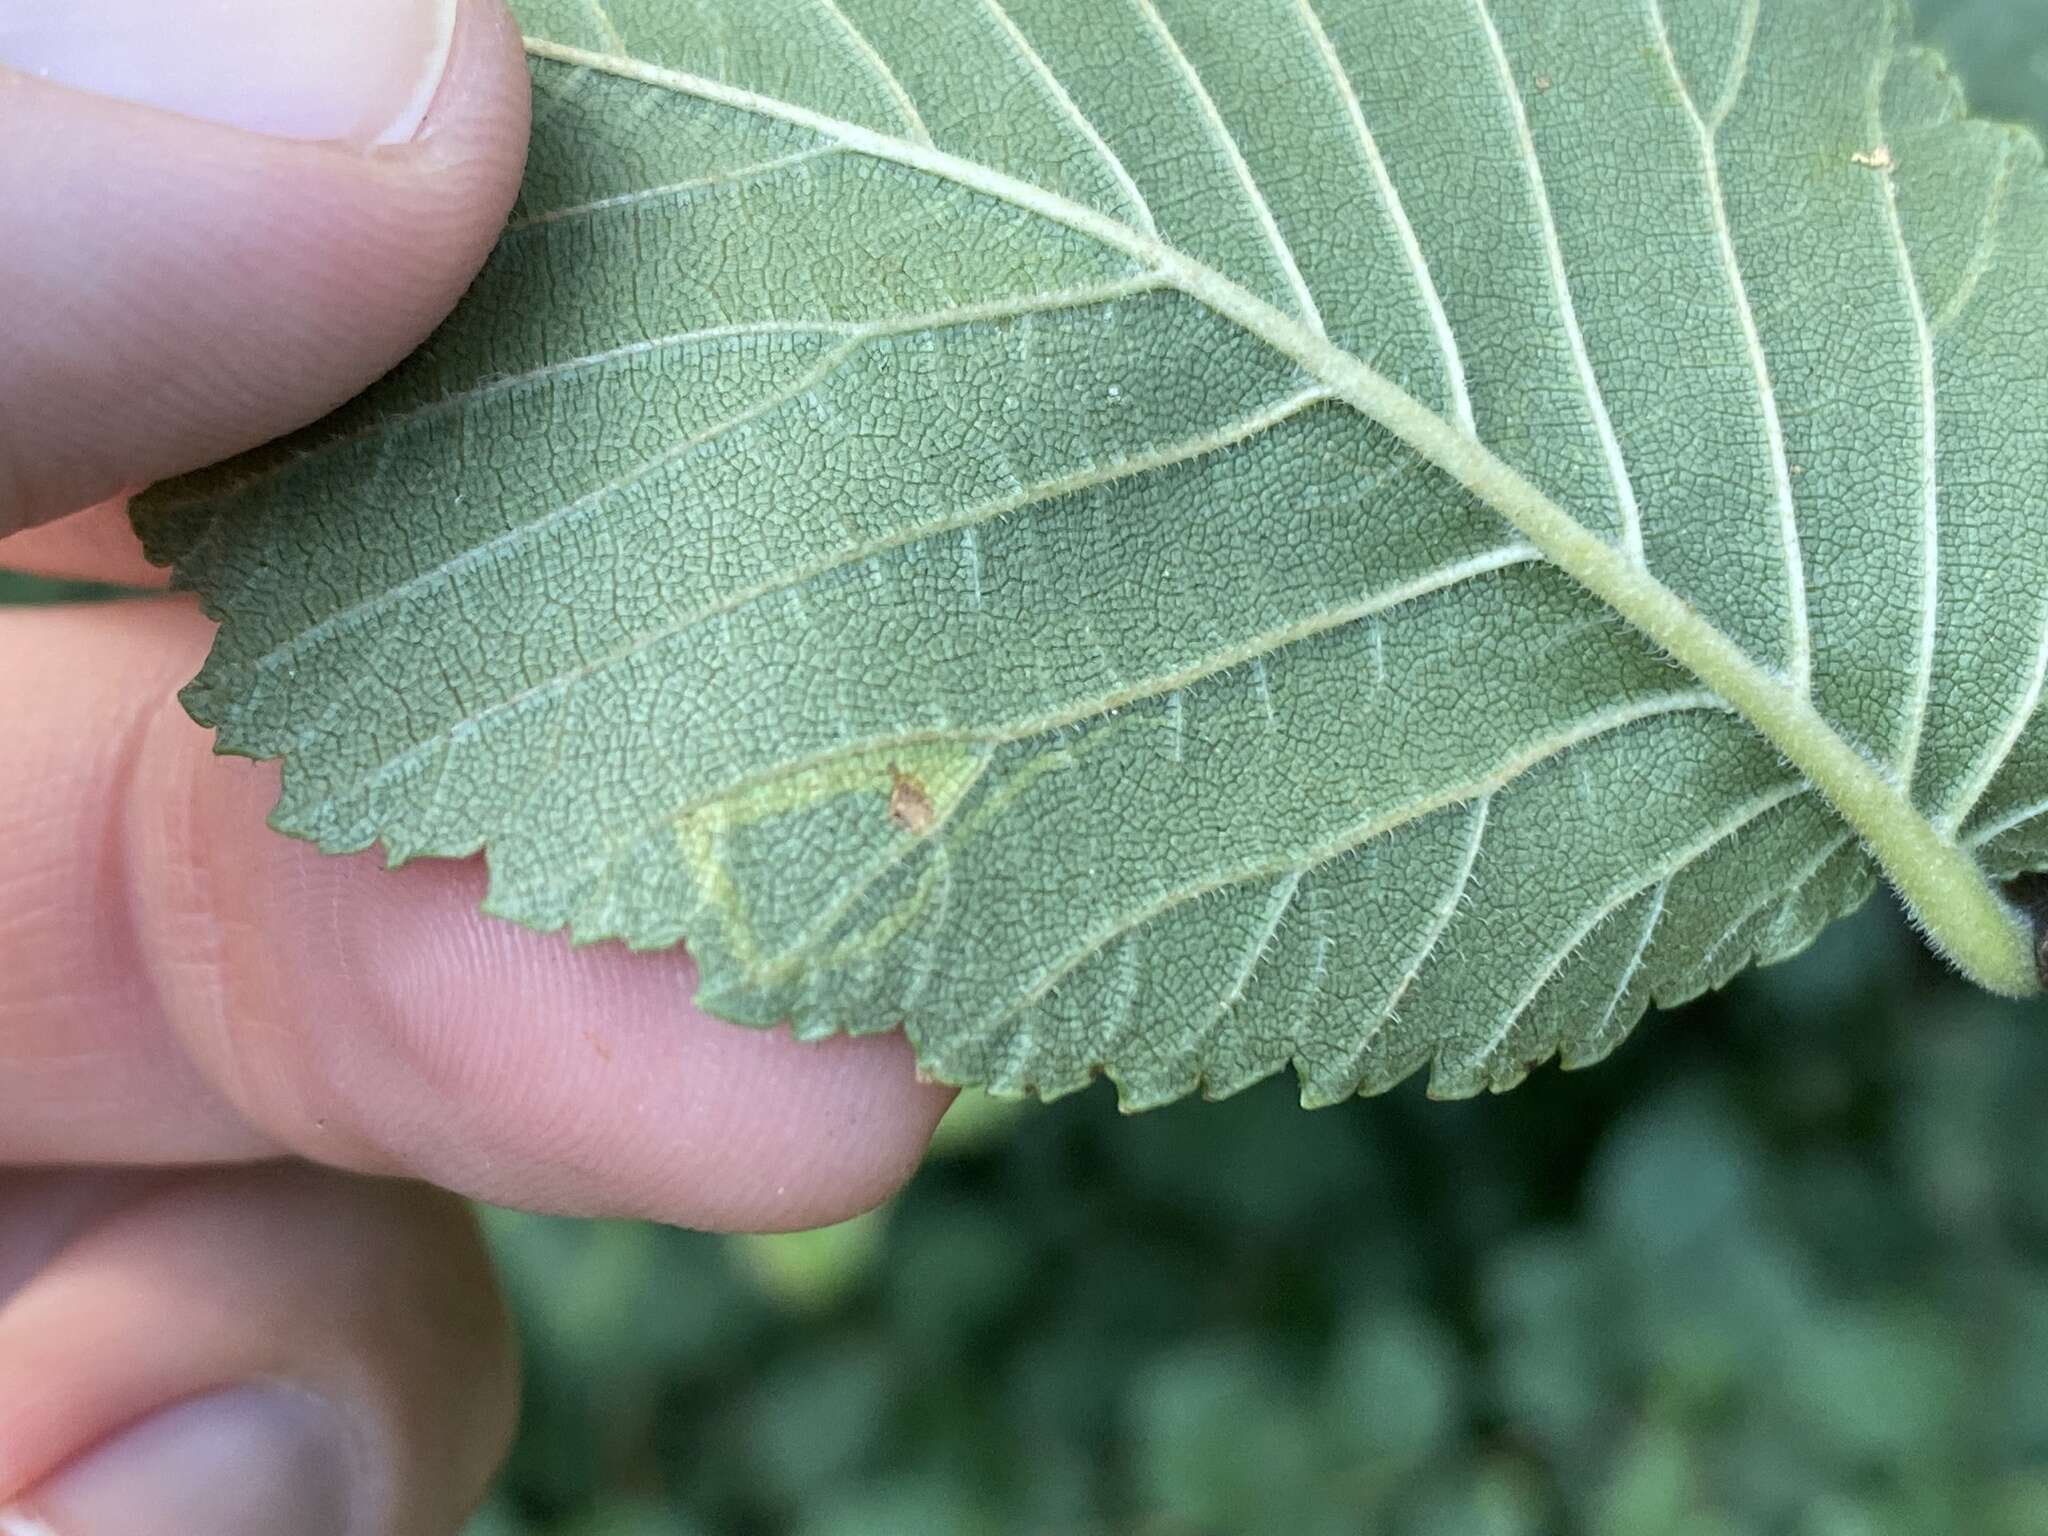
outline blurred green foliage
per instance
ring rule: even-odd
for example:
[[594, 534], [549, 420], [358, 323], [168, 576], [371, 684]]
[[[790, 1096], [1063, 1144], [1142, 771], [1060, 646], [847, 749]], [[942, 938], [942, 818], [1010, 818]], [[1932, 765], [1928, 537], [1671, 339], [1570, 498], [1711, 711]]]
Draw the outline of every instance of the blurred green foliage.
[[0, 606], [16, 606], [94, 600], [116, 595], [116, 590], [86, 583], [46, 581], [0, 570]]
[[1433, 1106], [1414, 1091], [1309, 1115], [1280, 1081], [1235, 1100], [1123, 1120], [1105, 1090], [1047, 1108], [975, 1109], [891, 1210], [851, 1231], [734, 1241], [631, 1225], [576, 1225], [492, 1212], [489, 1221], [525, 1331], [530, 1403], [520, 1446], [480, 1536], [678, 1536], [684, 1532], [899, 1533], [1393, 1533], [1397, 1536], [1933, 1536], [2048, 1536], [2048, 1012], [1983, 1001], [1942, 974], [1880, 905], [1791, 966], [1754, 976], [1709, 1005], [1658, 1019], [1618, 1061], [1586, 1075], [1545, 1074], [1506, 1100]]

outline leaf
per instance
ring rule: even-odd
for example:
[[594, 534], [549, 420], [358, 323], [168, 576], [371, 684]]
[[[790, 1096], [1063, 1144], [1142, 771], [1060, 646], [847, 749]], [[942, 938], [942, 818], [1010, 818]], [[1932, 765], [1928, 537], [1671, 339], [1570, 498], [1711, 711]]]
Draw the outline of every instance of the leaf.
[[143, 499], [138, 524], [226, 624], [188, 704], [231, 751], [286, 761], [277, 826], [339, 852], [382, 843], [394, 861], [488, 851], [491, 912], [582, 939], [692, 945], [709, 1008], [810, 1036], [904, 1026], [933, 1074], [1006, 1091], [1067, 1092], [1107, 1069], [1131, 1106], [1236, 1090], [1292, 1062], [1311, 1103], [1384, 1088], [1426, 1063], [1441, 1095], [1508, 1087], [1553, 1054], [1577, 1066], [1611, 1052], [1640, 1015], [1799, 949], [1886, 873], [1941, 948], [1994, 988], [2034, 987], [2028, 930], [1990, 881], [2048, 862], [2043, 422], [2048, 181], [2030, 136], [1964, 120], [1955, 88], [1879, 0], [615, 0], [521, 0], [538, 102], [525, 196], [475, 294], [421, 354], [360, 401], [295, 439]]

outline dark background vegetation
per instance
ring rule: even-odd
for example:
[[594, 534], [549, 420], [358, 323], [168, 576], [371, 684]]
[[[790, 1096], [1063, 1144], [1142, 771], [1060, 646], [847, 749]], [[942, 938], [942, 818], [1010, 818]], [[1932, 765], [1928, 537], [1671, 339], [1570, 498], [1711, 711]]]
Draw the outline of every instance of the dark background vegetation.
[[[1798, 960], [1645, 1026], [1615, 1062], [1584, 1075], [1543, 1074], [1505, 1100], [1432, 1106], [1416, 1090], [1309, 1115], [1280, 1081], [1231, 1101], [1121, 1119], [1106, 1088], [1048, 1108], [963, 1100], [926, 1169], [888, 1210], [844, 1228], [789, 1238], [743, 1239], [485, 1213], [521, 1323], [529, 1380], [527, 1419], [511, 1465], [471, 1536], [1028, 1536], [1384, 1533], [1409, 1536], [2048, 1536], [2048, 1007], [2001, 1006], [1947, 977], [1880, 902]], [[1957, 58], [1983, 111], [2048, 122], [2048, 0], [1924, 0], [1922, 22]], [[0, 576], [0, 601], [57, 595]]]

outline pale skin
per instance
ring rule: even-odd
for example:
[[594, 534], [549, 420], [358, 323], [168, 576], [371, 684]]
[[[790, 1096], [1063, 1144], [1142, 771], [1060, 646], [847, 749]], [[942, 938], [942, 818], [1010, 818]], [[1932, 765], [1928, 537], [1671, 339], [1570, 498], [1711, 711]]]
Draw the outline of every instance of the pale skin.
[[[734, 1230], [806, 1227], [848, 1217], [883, 1200], [914, 1168], [949, 1094], [916, 1080], [908, 1048], [895, 1036], [811, 1046], [723, 1025], [693, 1010], [688, 957], [585, 950], [479, 917], [480, 868], [329, 858], [266, 830], [274, 770], [216, 757], [174, 697], [202, 660], [211, 628], [185, 597], [167, 595], [118, 605], [0, 612], [0, 1439], [0, 1511], [27, 1510], [65, 1536], [64, 1472], [172, 1404], [243, 1383], [286, 1383], [336, 1407], [361, 1451], [358, 1526], [368, 1536], [446, 1536], [478, 1496], [503, 1452], [515, 1411], [516, 1376], [492, 1279], [462, 1199]], [[0, 566], [161, 587], [125, 529], [120, 493], [245, 448], [322, 414], [395, 362], [452, 306], [489, 248], [517, 187], [528, 127], [527, 69], [500, 0], [464, 0], [451, 64], [420, 142], [375, 153], [262, 137], [0, 73], [0, 448]]]

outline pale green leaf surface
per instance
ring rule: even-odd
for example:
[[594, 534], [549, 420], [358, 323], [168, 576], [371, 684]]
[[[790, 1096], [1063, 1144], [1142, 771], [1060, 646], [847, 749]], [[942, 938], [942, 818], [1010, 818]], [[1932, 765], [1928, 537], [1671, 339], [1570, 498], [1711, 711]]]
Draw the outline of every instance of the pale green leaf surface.
[[536, 141], [521, 207], [473, 296], [418, 357], [327, 423], [139, 503], [145, 535], [227, 622], [189, 704], [231, 750], [287, 763], [278, 826], [341, 851], [382, 843], [394, 860], [488, 852], [493, 912], [582, 939], [692, 945], [713, 1010], [810, 1034], [903, 1026], [940, 1077], [1055, 1094], [1108, 1069], [1132, 1105], [1237, 1089], [1292, 1063], [1311, 1102], [1384, 1088], [1424, 1064], [1441, 1094], [1509, 1086], [1553, 1054], [1583, 1064], [1610, 1052], [1643, 1013], [1795, 951], [1888, 873], [1938, 942], [1995, 986], [2030, 985], [2025, 933], [1985, 881], [2048, 862], [2048, 740], [2037, 721], [2047, 663], [2047, 186], [2034, 140], [1962, 118], [1954, 87], [1874, 0], [609, 0], [514, 0], [535, 55]]

